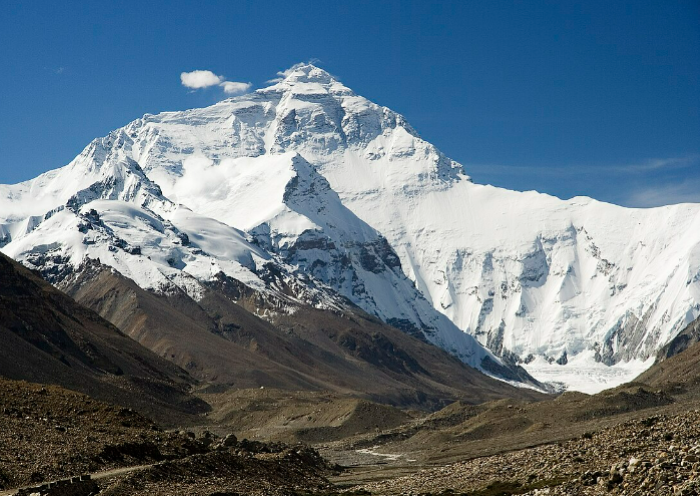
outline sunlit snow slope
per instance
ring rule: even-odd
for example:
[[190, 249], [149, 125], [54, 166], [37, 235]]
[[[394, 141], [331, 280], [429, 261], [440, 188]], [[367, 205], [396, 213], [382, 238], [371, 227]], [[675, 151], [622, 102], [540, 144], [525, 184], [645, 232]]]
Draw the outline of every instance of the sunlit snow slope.
[[[22, 260], [48, 250], [46, 230], [58, 229], [95, 209], [116, 238], [134, 240], [118, 226], [141, 231], [139, 245], [160, 247], [150, 257], [169, 261], [152, 269], [168, 279], [205, 278], [222, 266], [248, 283], [256, 284], [256, 265], [271, 256], [331, 287], [371, 313], [410, 332], [418, 333], [474, 364], [486, 355], [467, 335], [471, 335], [496, 354], [520, 362], [537, 377], [592, 392], [627, 380], [647, 366], [655, 351], [700, 314], [700, 205], [681, 205], [650, 209], [630, 209], [582, 198], [563, 200], [533, 192], [522, 193], [472, 183], [462, 168], [419, 137], [402, 116], [358, 96], [325, 71], [308, 64], [289, 69], [278, 84], [202, 109], [147, 115], [93, 143], [70, 165], [20, 185], [0, 186], [0, 244], [5, 252]], [[95, 183], [107, 183], [118, 171], [120, 190], [110, 194], [89, 192]], [[159, 275], [145, 270], [132, 277], [146, 287], [154, 287]], [[46, 213], [68, 203], [78, 192], [78, 209], [65, 209], [45, 220]], [[133, 272], [133, 263], [112, 262], [113, 266]], [[91, 249], [72, 247], [71, 256], [78, 258]], [[177, 243], [187, 233], [188, 247]]]

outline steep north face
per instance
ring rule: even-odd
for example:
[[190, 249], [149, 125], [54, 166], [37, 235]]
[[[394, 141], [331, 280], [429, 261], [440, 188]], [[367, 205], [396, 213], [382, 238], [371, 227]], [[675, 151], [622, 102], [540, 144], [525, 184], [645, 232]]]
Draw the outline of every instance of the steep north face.
[[296, 297], [326, 309], [342, 305], [337, 294], [387, 322], [440, 346], [470, 364], [489, 371], [488, 364], [519, 362], [537, 378], [591, 392], [624, 381], [648, 366], [658, 350], [700, 314], [699, 205], [680, 205], [651, 209], [628, 209], [582, 197], [565, 200], [533, 192], [521, 193], [473, 183], [461, 166], [420, 138], [401, 115], [358, 96], [326, 72], [308, 63], [291, 67], [279, 83], [205, 108], [145, 116], [93, 142], [69, 165], [19, 185], [0, 186], [0, 245], [6, 254], [59, 277], [66, 265], [77, 268], [86, 256], [111, 266], [144, 288], [162, 292], [174, 284], [196, 299], [203, 284], [222, 272], [260, 291], [280, 291], [261, 275], [264, 267], [276, 266]]

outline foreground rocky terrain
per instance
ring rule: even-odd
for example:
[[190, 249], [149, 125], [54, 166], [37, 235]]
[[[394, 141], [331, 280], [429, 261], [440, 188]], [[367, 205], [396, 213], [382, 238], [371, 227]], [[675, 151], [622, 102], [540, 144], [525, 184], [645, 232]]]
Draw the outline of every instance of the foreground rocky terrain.
[[587, 433], [577, 439], [423, 470], [411, 475], [363, 485], [359, 488], [374, 494], [438, 494], [495, 495], [523, 494], [582, 495], [614, 494], [627, 495], [694, 495], [700, 492], [700, 413], [694, 411], [676, 415], [656, 415], [628, 422], [593, 433]]
[[[472, 446], [481, 445], [482, 451], [470, 450], [469, 436], [454, 434], [475, 418], [473, 406], [456, 404], [428, 415], [353, 401], [268, 391], [235, 393], [236, 407], [232, 407], [229, 393], [214, 401], [214, 414], [202, 418], [201, 426], [167, 431], [128, 408], [113, 406], [59, 387], [4, 380], [0, 380], [0, 494], [72, 494], [131, 495], [135, 494], [220, 496], [233, 494], [294, 495], [370, 494], [375, 495], [451, 495], [486, 496], [523, 494], [534, 495], [689, 495], [700, 494], [700, 412], [688, 398], [674, 397], [667, 404], [654, 406], [637, 401], [647, 393], [640, 393], [624, 408], [610, 408], [606, 416], [598, 406], [620, 404], [618, 391], [602, 398], [578, 396], [528, 405], [501, 402], [477, 407], [495, 426], [499, 410], [510, 411], [514, 420], [531, 409], [560, 408], [567, 433], [562, 435], [555, 427], [538, 426], [535, 430], [512, 427], [510, 434], [491, 432], [478, 436], [471, 430]], [[268, 406], [280, 405], [282, 415], [314, 402], [317, 407], [289, 423], [286, 434], [276, 425], [261, 423], [261, 419], [273, 417]], [[291, 443], [250, 441], [236, 438], [231, 429], [235, 424], [259, 437], [286, 437]], [[37, 490], [43, 483], [89, 474], [92, 481]], [[568, 401], [580, 408], [580, 421], [566, 421]], [[327, 459], [307, 445], [293, 442], [294, 437], [306, 437]], [[397, 443], [397, 432], [409, 437]], [[396, 452], [409, 449], [413, 438], [414, 451]], [[33, 487], [22, 492], [10, 488]]]
[[166, 434], [151, 421], [129, 409], [110, 405], [59, 387], [4, 380], [0, 380], [0, 444], [2, 451], [0, 458], [0, 484], [6, 488], [21, 486], [120, 467], [154, 462], [203, 450], [203, 448], [187, 439]]
[[[475, 405], [458, 401], [434, 412], [401, 409], [335, 393], [261, 388], [235, 389], [217, 385], [201, 385], [191, 393], [209, 409], [205, 413], [176, 418], [184, 423], [167, 430], [128, 407], [112, 405], [61, 387], [0, 379], [0, 494], [82, 495], [95, 494], [217, 495], [244, 494], [279, 495], [386, 494], [490, 496], [524, 494], [584, 495], [607, 494], [645, 495], [698, 494], [697, 481], [700, 474], [700, 421], [697, 364], [698, 344], [654, 366], [636, 382], [592, 396], [571, 392], [543, 401], [503, 399]], [[46, 483], [89, 474], [92, 480], [64, 486], [36, 488]], [[12, 488], [31, 486], [22, 492]]]
[[282, 496], [293, 494], [327, 493], [332, 487], [325, 476], [329, 472], [328, 467], [315, 451], [308, 448], [285, 448], [252, 445], [248, 448], [242, 447], [210, 452], [152, 466], [123, 477], [118, 477], [106, 484], [100, 494], [112, 496], [122, 495], [145, 494], [168, 496], [205, 495], [209, 496], [239, 494]]
[[[178, 494], [289, 494], [294, 491], [312, 491], [329, 489], [330, 485], [325, 476], [334, 469], [313, 450], [303, 446], [292, 447], [278, 443], [263, 443], [237, 439], [232, 434], [222, 437], [204, 431], [198, 436], [188, 431], [164, 431], [155, 424], [132, 410], [107, 404], [57, 386], [46, 386], [0, 379], [0, 494], [14, 494], [18, 491], [8, 489], [29, 486], [35, 488], [51, 482], [90, 474], [92, 490], [106, 495], [151, 494], [173, 495]], [[41, 494], [61, 494], [66, 488], [59, 486], [42, 490]], [[79, 494], [80, 485], [72, 487], [68, 494]]]

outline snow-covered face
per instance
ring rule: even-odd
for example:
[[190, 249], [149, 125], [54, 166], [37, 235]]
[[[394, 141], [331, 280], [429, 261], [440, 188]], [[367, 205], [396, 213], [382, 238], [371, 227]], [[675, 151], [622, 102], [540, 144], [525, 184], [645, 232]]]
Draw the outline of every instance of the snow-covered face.
[[[183, 273], [192, 280], [202, 280], [221, 270], [256, 285], [255, 260], [266, 260], [314, 278], [382, 319], [424, 331], [428, 339], [474, 365], [493, 353], [520, 358], [533, 374], [589, 391], [623, 382], [700, 312], [700, 209], [692, 204], [648, 210], [626, 209], [578, 197], [567, 201], [534, 192], [516, 192], [471, 183], [461, 167], [418, 136], [399, 114], [361, 98], [316, 66], [295, 66], [272, 86], [204, 108], [146, 116], [94, 142], [69, 165], [21, 185], [0, 186], [0, 239], [5, 251], [21, 259], [42, 250], [60, 249], [74, 257], [89, 256], [125, 270], [140, 264], [133, 277], [149, 288], [157, 278], [185, 285]], [[65, 207], [72, 197], [77, 207], [93, 205], [105, 222], [89, 230], [75, 209], [47, 215], [53, 209]], [[124, 249], [141, 245], [141, 255]], [[192, 243], [183, 246], [183, 232]]]

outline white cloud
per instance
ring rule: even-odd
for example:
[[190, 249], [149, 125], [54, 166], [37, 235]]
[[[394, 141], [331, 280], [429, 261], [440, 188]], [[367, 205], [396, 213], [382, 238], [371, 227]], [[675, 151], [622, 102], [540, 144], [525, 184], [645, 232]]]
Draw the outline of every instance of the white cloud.
[[558, 166], [479, 164], [465, 164], [465, 170], [476, 183], [484, 182], [484, 178], [498, 184], [498, 177], [507, 177], [511, 186], [524, 178], [528, 188], [550, 192], [565, 184], [576, 184], [579, 194], [586, 194], [602, 200], [629, 207], [653, 207], [681, 203], [700, 203], [700, 178], [696, 172], [700, 167], [700, 154], [691, 154], [684, 156], [661, 158], [652, 158], [634, 163], [623, 163], [604, 165], [580, 165]]
[[700, 203], [700, 179], [696, 178], [689, 178], [650, 187], [645, 187], [632, 191], [623, 200], [622, 204], [633, 207], [653, 207], [672, 204], [685, 203]]
[[495, 175], [529, 175], [536, 174], [544, 176], [561, 177], [592, 175], [598, 176], [605, 175], [613, 176], [626, 175], [642, 175], [646, 173], [657, 171], [661, 172], [679, 170], [695, 167], [700, 164], [700, 155], [694, 154], [680, 157], [660, 158], [649, 159], [637, 163], [625, 164], [591, 165], [547, 166], [485, 164], [474, 163], [465, 165], [465, 170], [470, 173], [487, 173]]
[[648, 171], [665, 170], [671, 170], [684, 169], [696, 166], [700, 160], [700, 156], [696, 155], [689, 155], [682, 157], [658, 158], [649, 159], [645, 162], [636, 164], [632, 164], [624, 166], [618, 166], [616, 169], [622, 172], [643, 173]]
[[224, 78], [216, 75], [212, 72], [208, 70], [197, 70], [190, 72], [182, 72], [180, 76], [182, 85], [192, 89], [199, 89], [221, 84], [224, 80]]
[[252, 84], [248, 83], [232, 81], [227, 81], [223, 76], [219, 76], [208, 70], [197, 70], [190, 72], [182, 72], [180, 76], [182, 85], [186, 87], [194, 90], [206, 88], [214, 86], [220, 86], [226, 94], [233, 95], [245, 93], [251, 88]]
[[225, 93], [230, 94], [237, 94], [244, 93], [250, 89], [252, 85], [251, 83], [236, 82], [230, 81], [224, 81], [219, 85], [222, 86]]
[[195, 154], [182, 161], [183, 173], [181, 186], [175, 186], [173, 198], [176, 200], [181, 196], [193, 195], [197, 196], [206, 194], [215, 198], [225, 198], [229, 193], [229, 188], [224, 174], [220, 168], [210, 159], [203, 155]]
[[[269, 83], [274, 83], [282, 81], [285, 78], [296, 71], [297, 69], [311, 65], [316, 66], [322, 61], [317, 58], [312, 58], [307, 62], [303, 62], [297, 63], [285, 70], [277, 72], [277, 78], [274, 78], [267, 81]], [[337, 77], [333, 76], [335, 79], [339, 79]]]

